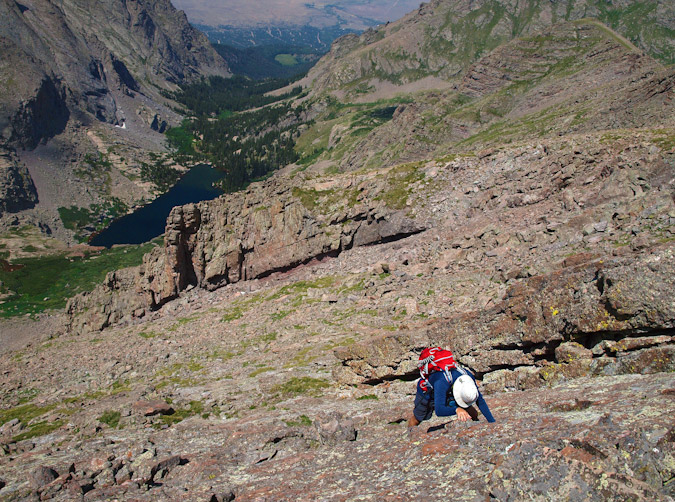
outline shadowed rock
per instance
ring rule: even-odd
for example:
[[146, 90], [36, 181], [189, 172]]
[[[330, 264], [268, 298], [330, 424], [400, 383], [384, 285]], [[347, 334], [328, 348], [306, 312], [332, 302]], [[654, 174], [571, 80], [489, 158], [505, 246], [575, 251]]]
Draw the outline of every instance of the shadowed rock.
[[158, 400], [151, 401], [139, 401], [134, 403], [133, 407], [135, 411], [144, 416], [165, 415], [173, 413], [173, 410], [169, 404], [164, 401]]
[[349, 418], [344, 417], [341, 413], [335, 412], [334, 413], [318, 416], [314, 424], [322, 444], [334, 444], [343, 441], [352, 441], [356, 440], [357, 436], [353, 421]]
[[7, 212], [11, 213], [16, 212], [34, 207], [38, 200], [38, 195], [33, 181], [26, 167], [20, 163], [14, 153], [0, 148], [0, 216]]
[[53, 469], [49, 467], [43, 466], [39, 466], [29, 473], [28, 478], [29, 484], [33, 489], [38, 490], [42, 488], [58, 478], [59, 474]]

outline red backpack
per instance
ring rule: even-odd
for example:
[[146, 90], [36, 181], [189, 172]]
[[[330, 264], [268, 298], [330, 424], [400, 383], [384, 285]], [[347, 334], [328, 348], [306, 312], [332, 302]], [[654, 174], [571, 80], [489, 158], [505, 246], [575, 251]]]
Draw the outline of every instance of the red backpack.
[[423, 350], [419, 358], [418, 365], [422, 379], [420, 386], [426, 392], [431, 386], [428, 381], [428, 376], [435, 371], [442, 371], [446, 373], [446, 379], [451, 369], [455, 369], [458, 367], [451, 351], [443, 349], [439, 347], [430, 347]]

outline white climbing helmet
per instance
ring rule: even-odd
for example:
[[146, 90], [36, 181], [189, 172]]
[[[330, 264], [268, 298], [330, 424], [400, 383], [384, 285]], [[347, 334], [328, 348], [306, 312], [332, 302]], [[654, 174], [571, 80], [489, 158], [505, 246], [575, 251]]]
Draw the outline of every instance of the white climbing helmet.
[[462, 375], [456, 379], [453, 385], [453, 395], [456, 402], [461, 408], [468, 408], [476, 402], [478, 398], [478, 390], [476, 384], [470, 376], [466, 375]]

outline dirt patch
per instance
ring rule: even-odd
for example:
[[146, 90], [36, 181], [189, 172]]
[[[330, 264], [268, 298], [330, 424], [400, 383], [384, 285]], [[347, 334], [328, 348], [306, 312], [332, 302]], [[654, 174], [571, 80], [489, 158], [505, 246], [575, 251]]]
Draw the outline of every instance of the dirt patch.
[[451, 87], [452, 83], [437, 77], [429, 76], [419, 80], [402, 85], [397, 85], [391, 82], [386, 81], [382, 81], [375, 79], [369, 82], [374, 89], [374, 91], [360, 97], [355, 100], [356, 103], [366, 103], [386, 99], [390, 99], [398, 95], [431, 90], [443, 90]]
[[33, 318], [11, 319], [0, 319], [0, 354], [22, 350], [31, 344], [44, 339], [48, 339], [64, 331], [64, 326], [65, 318], [63, 314], [46, 314]]

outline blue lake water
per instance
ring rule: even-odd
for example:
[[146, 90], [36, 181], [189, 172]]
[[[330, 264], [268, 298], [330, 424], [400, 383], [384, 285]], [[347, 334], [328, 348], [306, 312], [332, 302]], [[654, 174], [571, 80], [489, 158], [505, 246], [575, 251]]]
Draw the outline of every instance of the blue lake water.
[[138, 244], [146, 242], [164, 233], [166, 220], [172, 208], [176, 206], [213, 199], [222, 194], [221, 190], [213, 187], [213, 183], [223, 178], [223, 173], [206, 165], [199, 165], [194, 167], [183, 176], [174, 187], [147, 205], [115, 221], [100, 233], [91, 239], [89, 245], [110, 247], [116, 244]]

